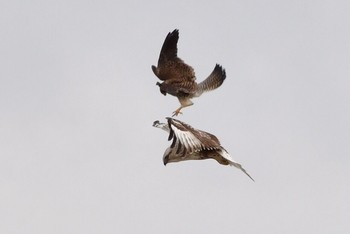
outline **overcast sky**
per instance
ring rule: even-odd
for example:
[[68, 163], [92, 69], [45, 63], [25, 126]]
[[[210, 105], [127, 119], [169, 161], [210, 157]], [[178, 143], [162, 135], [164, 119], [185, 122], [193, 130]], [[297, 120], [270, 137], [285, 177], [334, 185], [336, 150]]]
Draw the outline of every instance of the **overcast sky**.
[[[161, 0], [147, 1], [47, 1], [33, 0], [29, 1], [1, 1], [0, 9], [0, 233], [75, 233], [274, 233], [350, 233], [350, 30], [350, 2], [337, 0], [257, 1], [165, 1]], [[164, 121], [179, 105], [177, 98], [162, 95], [156, 85], [157, 79], [149, 67], [157, 62], [160, 50], [166, 34], [176, 28], [180, 30], [178, 55], [195, 69], [198, 82], [207, 77], [218, 62], [226, 69], [227, 77], [222, 87], [193, 100], [195, 105], [185, 109], [179, 119], [195, 127], [215, 134], [234, 159], [243, 165], [256, 182], [252, 182], [245, 174], [235, 168], [222, 166], [213, 160], [193, 161], [163, 165], [162, 156], [169, 144], [166, 133], [151, 126], [154, 120]]]

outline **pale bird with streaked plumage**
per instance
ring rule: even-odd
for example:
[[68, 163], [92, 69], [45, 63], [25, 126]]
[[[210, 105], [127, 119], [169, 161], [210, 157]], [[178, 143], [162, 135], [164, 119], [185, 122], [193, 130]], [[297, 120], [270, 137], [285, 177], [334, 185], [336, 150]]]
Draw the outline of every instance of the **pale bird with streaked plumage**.
[[166, 150], [163, 156], [163, 162], [164, 164], [189, 160], [195, 160], [214, 159], [219, 163], [223, 165], [228, 165], [233, 166], [239, 169], [245, 173], [250, 179], [254, 180], [239, 163], [235, 162], [227, 151], [222, 147], [220, 142], [217, 137], [212, 134], [206, 132], [201, 130], [196, 129], [185, 123], [181, 121], [167, 117], [167, 123], [160, 123], [158, 120], [153, 122], [153, 126], [164, 130], [169, 133], [168, 141], [172, 140], [171, 144]]
[[178, 29], [176, 29], [167, 35], [163, 44], [159, 57], [157, 67], [152, 64], [152, 69], [154, 73], [159, 79], [163, 81], [162, 83], [157, 82], [161, 93], [164, 95], [169, 94], [177, 97], [181, 105], [180, 107], [173, 112], [173, 116], [180, 114], [182, 108], [193, 105], [192, 98], [201, 96], [205, 92], [213, 90], [221, 86], [226, 77], [225, 69], [223, 69], [221, 65], [217, 64], [212, 72], [204, 81], [197, 84], [194, 69], [177, 56], [177, 45], [179, 37], [179, 33]]

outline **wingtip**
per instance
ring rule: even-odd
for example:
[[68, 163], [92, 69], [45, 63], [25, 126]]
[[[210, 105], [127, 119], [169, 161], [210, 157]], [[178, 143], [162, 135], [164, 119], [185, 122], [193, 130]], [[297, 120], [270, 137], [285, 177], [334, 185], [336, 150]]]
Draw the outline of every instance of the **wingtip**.
[[229, 163], [230, 166], [233, 166], [239, 169], [245, 174], [254, 182], [255, 182], [255, 181], [243, 167], [240, 163], [235, 162], [231, 159]]
[[167, 37], [169, 38], [170, 37], [177, 37], [178, 39], [179, 35], [179, 29], [174, 29], [173, 31], [168, 33]]
[[226, 70], [222, 67], [223, 66], [217, 63], [214, 69], [214, 71], [215, 71], [222, 74], [221, 75], [222, 80], [225, 80], [226, 78]]
[[255, 184], [255, 181], [252, 177], [248, 175], [248, 176]]
[[256, 181], [249, 175], [245, 169], [244, 170], [242, 166], [241, 170], [254, 182]]

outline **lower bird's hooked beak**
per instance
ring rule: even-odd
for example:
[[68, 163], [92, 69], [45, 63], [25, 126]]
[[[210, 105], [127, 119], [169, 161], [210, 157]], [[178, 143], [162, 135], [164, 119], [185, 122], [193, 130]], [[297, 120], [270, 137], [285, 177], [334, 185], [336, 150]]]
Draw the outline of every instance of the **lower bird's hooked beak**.
[[155, 120], [157, 121], [154, 121], [153, 125], [154, 127], [160, 123], [159, 120]]

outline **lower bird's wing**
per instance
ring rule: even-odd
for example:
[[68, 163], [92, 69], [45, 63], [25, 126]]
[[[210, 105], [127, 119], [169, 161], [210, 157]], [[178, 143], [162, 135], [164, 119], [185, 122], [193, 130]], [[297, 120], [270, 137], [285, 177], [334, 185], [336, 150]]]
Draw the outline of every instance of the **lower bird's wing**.
[[254, 180], [242, 166], [241, 164], [233, 160], [230, 154], [222, 147], [221, 148], [221, 152], [220, 150], [219, 154], [228, 161], [228, 165], [233, 166], [239, 169], [247, 175], [250, 179], [254, 181]]
[[173, 140], [171, 146], [177, 153], [181, 153], [183, 154], [197, 152], [204, 150], [212, 149], [216, 149], [220, 148], [220, 143], [217, 138], [213, 135], [209, 133], [195, 129], [189, 125], [185, 123], [175, 119], [171, 118], [167, 118], [170, 131], [168, 140]]

